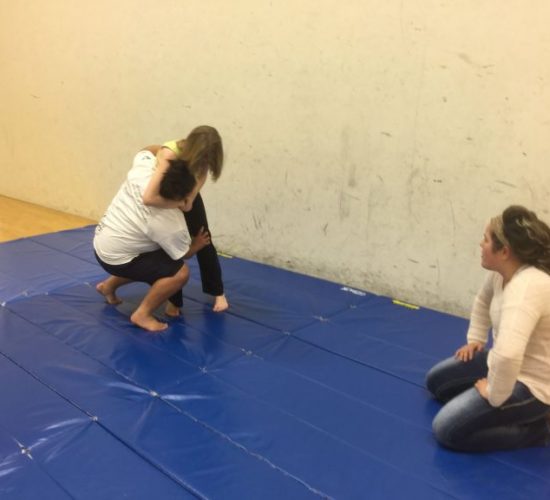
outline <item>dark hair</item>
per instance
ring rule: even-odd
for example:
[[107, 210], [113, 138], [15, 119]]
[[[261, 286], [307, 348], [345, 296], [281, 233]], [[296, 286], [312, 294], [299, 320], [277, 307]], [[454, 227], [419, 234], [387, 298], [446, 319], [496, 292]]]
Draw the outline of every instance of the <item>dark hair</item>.
[[160, 183], [159, 194], [164, 198], [170, 200], [178, 201], [182, 200], [193, 191], [197, 182], [195, 178], [189, 170], [187, 162], [179, 159], [169, 160], [169, 165]]
[[[505, 245], [509, 246], [516, 257], [524, 263], [532, 265], [550, 274], [550, 229], [546, 223], [539, 219], [535, 213], [522, 206], [515, 205], [507, 207], [499, 218], [495, 218], [492, 224], [491, 235], [494, 249], [499, 250]], [[498, 227], [501, 222], [497, 219], [501, 219], [502, 229], [502, 237], [498, 236]]]

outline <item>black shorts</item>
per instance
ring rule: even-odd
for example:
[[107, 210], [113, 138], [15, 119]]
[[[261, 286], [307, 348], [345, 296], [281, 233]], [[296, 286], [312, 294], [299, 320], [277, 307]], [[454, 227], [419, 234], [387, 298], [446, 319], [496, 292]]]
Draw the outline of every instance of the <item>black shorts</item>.
[[102, 261], [98, 255], [94, 252], [96, 259], [103, 269], [110, 274], [115, 276], [129, 279], [133, 281], [144, 282], [152, 285], [158, 280], [162, 278], [174, 276], [185, 264], [183, 257], [174, 261], [164, 250], [160, 249], [154, 251], [141, 254], [136, 257], [127, 263], [118, 265], [111, 265]]

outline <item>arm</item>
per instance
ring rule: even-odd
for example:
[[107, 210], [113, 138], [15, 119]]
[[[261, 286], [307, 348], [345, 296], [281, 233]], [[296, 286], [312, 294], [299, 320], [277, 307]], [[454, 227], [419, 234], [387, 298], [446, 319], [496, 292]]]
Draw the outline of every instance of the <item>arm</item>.
[[548, 294], [543, 294], [536, 284], [527, 282], [510, 283], [503, 300], [500, 325], [495, 344], [488, 357], [488, 400], [491, 405], [497, 407], [503, 404], [511, 395], [523, 364], [525, 351], [530, 339], [543, 312]]
[[493, 294], [493, 284], [494, 274], [491, 273], [486, 276], [484, 283], [476, 296], [470, 317], [470, 322], [467, 334], [467, 343], [458, 349], [455, 353], [455, 358], [461, 361], [466, 362], [471, 361], [476, 353], [483, 350], [488, 340], [488, 332], [491, 325], [489, 310]]
[[494, 273], [489, 273], [486, 277], [484, 282], [475, 299], [470, 317], [470, 322], [467, 334], [467, 344], [476, 343], [486, 345], [488, 338], [488, 332], [491, 325], [489, 310], [493, 294]]
[[[162, 227], [158, 220], [153, 220], [150, 225], [148, 236], [155, 242], [174, 260], [182, 258], [189, 259], [206, 246], [210, 244], [210, 235], [208, 231], [201, 227], [197, 235], [190, 239], [188, 233], [181, 223], [178, 225], [177, 219], [171, 221], [164, 219], [164, 225], [168, 224], [172, 229], [168, 234]], [[162, 238], [158, 236], [162, 234]]]
[[165, 200], [159, 193], [161, 181], [164, 174], [169, 165], [170, 160], [176, 159], [176, 155], [170, 149], [160, 146], [148, 146], [147, 150], [156, 154], [157, 160], [156, 168], [150, 180], [143, 193], [143, 203], [147, 206], [153, 206], [159, 208], [174, 208], [174, 204], [168, 200]]
[[144, 148], [141, 150], [145, 150], [148, 151], [152, 153], [156, 156], [162, 147], [161, 145], [152, 145]]
[[188, 251], [184, 254], [183, 258], [188, 259], [195, 255], [199, 251], [206, 246], [210, 244], [210, 236], [208, 231], [201, 227], [197, 235], [192, 238]]

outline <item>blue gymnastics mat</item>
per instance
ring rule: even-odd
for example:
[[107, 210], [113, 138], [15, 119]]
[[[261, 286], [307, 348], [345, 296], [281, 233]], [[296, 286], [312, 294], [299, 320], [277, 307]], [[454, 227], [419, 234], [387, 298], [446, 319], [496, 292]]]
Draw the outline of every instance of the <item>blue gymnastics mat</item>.
[[149, 334], [129, 324], [128, 316], [147, 288], [135, 283], [120, 290], [124, 303], [116, 308], [105, 304], [93, 285], [106, 276], [92, 257], [92, 227], [88, 227], [0, 244], [0, 409], [0, 497], [20, 499], [170, 499], [189, 498], [285, 500], [315, 498], [368, 499], [550, 499], [550, 449], [539, 448], [488, 454], [459, 454], [438, 447], [431, 434], [431, 421], [439, 407], [423, 387], [424, 374], [437, 361], [451, 354], [464, 340], [466, 320], [428, 310], [402, 307], [388, 298], [349, 289], [340, 285], [236, 258], [221, 258], [230, 310], [222, 315], [211, 312], [210, 299], [202, 294], [196, 264], [191, 260], [192, 279], [185, 289], [184, 316], [159, 335]]

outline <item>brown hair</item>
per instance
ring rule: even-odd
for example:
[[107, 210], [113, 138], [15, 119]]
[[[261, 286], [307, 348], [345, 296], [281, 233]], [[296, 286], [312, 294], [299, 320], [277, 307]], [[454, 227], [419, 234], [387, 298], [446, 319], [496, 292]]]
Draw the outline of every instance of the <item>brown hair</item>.
[[502, 215], [490, 220], [490, 229], [493, 249], [498, 250], [507, 245], [521, 262], [532, 265], [550, 274], [550, 229], [546, 223], [539, 219], [535, 213], [522, 206], [514, 205], [505, 209]]
[[223, 161], [224, 157], [222, 141], [218, 131], [213, 127], [204, 125], [196, 127], [192, 130], [183, 143], [181, 158], [187, 162], [190, 169], [196, 177], [201, 177], [209, 171], [214, 181], [220, 177], [223, 165]]

